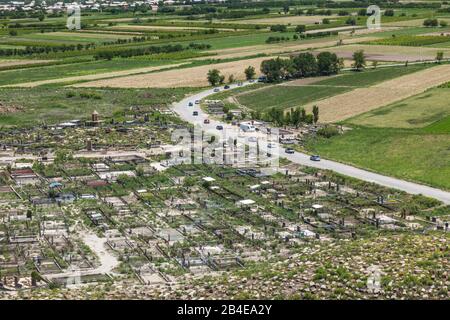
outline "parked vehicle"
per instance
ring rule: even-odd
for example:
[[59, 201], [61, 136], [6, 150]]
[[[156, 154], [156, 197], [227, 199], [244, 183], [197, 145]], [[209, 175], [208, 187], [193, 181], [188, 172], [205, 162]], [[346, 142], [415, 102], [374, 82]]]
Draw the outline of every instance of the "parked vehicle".
[[194, 111], [193, 114], [193, 116], [198, 116], [198, 111]]
[[217, 125], [216, 128], [218, 130], [223, 130], [223, 126], [221, 125]]
[[200, 100], [195, 100], [195, 104], [198, 104], [196, 105], [200, 104]]
[[295, 150], [291, 148], [287, 148], [286, 150], [285, 148], [285, 153], [290, 154], [294, 154], [295, 152]]
[[192, 107], [193, 105], [192, 101], [191, 103], [190, 101], [188, 104], [189, 107]]
[[319, 155], [312, 155], [310, 158], [311, 161], [320, 161], [321, 159]]
[[210, 122], [210, 120], [209, 119], [205, 119], [204, 122], [204, 124], [209, 124]]
[[240, 125], [240, 129], [245, 132], [253, 132], [255, 131], [255, 127], [253, 125], [246, 123], [241, 123]]
[[216, 88], [212, 91], [217, 92], [221, 91], [220, 90], [219, 88]]
[[231, 87], [229, 85], [225, 85], [224, 88], [225, 89], [229, 89]]
[[259, 140], [255, 137], [249, 137], [248, 140], [250, 142], [256, 142]]
[[243, 86], [243, 83], [242, 82], [238, 82], [237, 86], [238, 85], [239, 86]]

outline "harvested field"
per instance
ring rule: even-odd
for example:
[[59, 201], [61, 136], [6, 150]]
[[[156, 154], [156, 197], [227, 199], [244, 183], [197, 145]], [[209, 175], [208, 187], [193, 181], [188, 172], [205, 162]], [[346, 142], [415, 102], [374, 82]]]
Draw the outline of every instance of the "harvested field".
[[90, 82], [73, 85], [75, 87], [104, 87], [127, 88], [145, 88], [149, 87], [160, 88], [183, 87], [194, 87], [207, 86], [208, 84], [206, 77], [208, 70], [216, 68], [227, 78], [231, 73], [238, 79], [245, 79], [244, 69], [250, 65], [259, 70], [261, 62], [270, 58], [268, 57], [257, 58], [230, 62], [214, 64], [182, 69], [171, 70], [154, 73], [94, 81]]
[[414, 128], [422, 128], [446, 118], [450, 116], [450, 107], [448, 103], [450, 99], [450, 91], [446, 88], [439, 87], [428, 90], [423, 93], [384, 107], [360, 115], [354, 118], [347, 120], [350, 123], [370, 127]]
[[[349, 33], [353, 30], [356, 30], [364, 28], [363, 26], [343, 26], [341, 27], [335, 27], [322, 29], [316, 30], [318, 29], [313, 30], [309, 30], [304, 33], [307, 34], [313, 34], [319, 32], [327, 32], [338, 31], [344, 33]], [[368, 30], [367, 28], [366, 30]], [[347, 32], [344, 32], [345, 31]]]
[[[129, 38], [133, 37], [129, 34], [129, 35], [120, 34], [116, 33], [106, 33], [102, 32], [101, 35], [99, 33], [77, 32], [53, 32], [48, 34], [54, 37], [60, 37], [63, 39], [68, 39], [81, 37], [82, 38], [86, 38], [99, 39], [97, 38], [116, 40], [114, 39], [123, 38]], [[44, 36], [47, 35], [47, 34], [44, 34]]]
[[[384, 27], [384, 25], [382, 29], [370, 29], [364, 28], [356, 29], [354, 34], [357, 35], [374, 34], [382, 32], [399, 30], [402, 27]], [[345, 31], [345, 30], [339, 33], [341, 35], [346, 34], [350, 34], [352, 30], [356, 28], [353, 28], [349, 31]], [[340, 27], [343, 28], [347, 28], [348, 30], [348, 27]], [[332, 30], [330, 29], [325, 29], [328, 30]]]
[[[289, 53], [313, 49], [324, 48], [335, 46], [338, 42], [335, 40], [326, 40], [305, 43], [303, 42], [291, 42], [278, 44], [262, 45], [249, 46], [243, 47], [208, 51], [208, 53], [213, 53], [218, 54], [214, 57], [222, 59], [242, 57], [260, 54], [268, 54]], [[343, 39], [343, 44], [351, 44], [378, 39], [374, 37], [362, 37], [360, 38]]]
[[318, 15], [316, 16], [289, 16], [283, 17], [277, 16], [273, 18], [248, 19], [244, 20], [232, 20], [236, 23], [249, 24], [265, 24], [269, 25], [282, 24], [310, 24], [321, 23], [324, 18], [330, 19], [330, 21], [333, 21], [333, 18], [337, 19], [337, 15], [333, 16]]
[[307, 104], [306, 109], [310, 112], [313, 105], [317, 105], [320, 109], [320, 121], [325, 122], [334, 122], [343, 120], [362, 113], [370, 111], [423, 92], [428, 89], [449, 81], [450, 79], [450, 65], [441, 65], [400, 77], [366, 88], [360, 88], [322, 100]]
[[0, 60], [0, 68], [6, 67], [17, 66], [26, 65], [39, 64], [43, 64], [53, 61], [51, 60]]
[[144, 33], [142, 32], [127, 32], [125, 31], [121, 32], [117, 31], [99, 30], [85, 29], [81, 29], [76, 32], [80, 33], [84, 33], [101, 34], [122, 35], [144, 35]]
[[[139, 25], [123, 25], [121, 26], [117, 26], [109, 27], [109, 29], [114, 30], [135, 30], [139, 31], [140, 30], [144, 31], [153, 30], [165, 30], [169, 31], [171, 30], [176, 31], [197, 30], [204, 30], [213, 29], [211, 28], [204, 27], [184, 26], [159, 26]], [[230, 29], [228, 28], [215, 28], [214, 26], [214, 29], [222, 31], [230, 31]]]
[[9, 85], [1, 87], [34, 87], [49, 84], [80, 81], [85, 81], [101, 79], [117, 77], [150, 72], [163, 69], [175, 67], [182, 65], [180, 62], [179, 64], [151, 67], [140, 68], [128, 70], [119, 71], [103, 73], [93, 74], [63, 78], [60, 78], [45, 80], [30, 82]]
[[4, 103], [0, 102], [0, 115], [2, 114], [6, 114], [20, 112], [24, 110], [25, 109], [21, 106], [15, 105], [5, 105]]
[[[416, 27], [423, 26], [423, 23], [425, 19], [415, 19], [411, 20], [401, 21], [385, 23], [384, 22], [383, 27], [386, 26], [393, 27], [391, 26], [402, 27]], [[447, 23], [450, 22], [450, 19], [443, 19], [439, 18], [439, 20], [443, 20], [447, 22]]]
[[434, 60], [438, 51], [443, 51], [446, 58], [450, 55], [450, 49], [440, 48], [439, 49], [427, 47], [390, 46], [378, 45], [361, 45], [351, 44], [353, 45], [340, 46], [328, 49], [330, 52], [334, 52], [339, 56], [345, 58], [350, 58], [355, 51], [360, 50], [364, 50], [367, 60], [390, 61], [395, 61], [399, 62], [408, 61]]

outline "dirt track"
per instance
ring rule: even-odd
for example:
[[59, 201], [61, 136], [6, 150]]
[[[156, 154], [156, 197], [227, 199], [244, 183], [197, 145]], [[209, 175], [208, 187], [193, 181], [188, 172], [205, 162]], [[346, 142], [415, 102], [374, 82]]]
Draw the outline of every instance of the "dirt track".
[[306, 110], [311, 111], [313, 105], [317, 105], [320, 110], [320, 122], [334, 122], [343, 120], [351, 117], [389, 104], [423, 92], [428, 89], [443, 83], [450, 81], [450, 65], [440, 65], [421, 71], [400, 77], [366, 88], [360, 88], [322, 100], [316, 101], [307, 105]]

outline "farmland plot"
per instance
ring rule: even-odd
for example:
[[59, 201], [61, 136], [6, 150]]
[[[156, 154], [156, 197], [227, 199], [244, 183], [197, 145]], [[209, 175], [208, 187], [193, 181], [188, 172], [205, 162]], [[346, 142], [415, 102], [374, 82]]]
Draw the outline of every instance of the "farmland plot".
[[367, 112], [423, 92], [428, 89], [436, 86], [450, 80], [450, 65], [440, 65], [435, 67], [400, 77], [366, 88], [360, 88], [322, 100], [313, 102], [305, 106], [309, 112], [314, 104], [320, 107], [320, 117], [322, 122], [334, 122], [343, 120], [362, 113]]
[[395, 46], [393, 45], [363, 45], [351, 44], [353, 45], [340, 46], [328, 49], [330, 52], [334, 52], [339, 56], [345, 58], [350, 58], [355, 51], [363, 49], [367, 60], [390, 61], [404, 62], [409, 61], [434, 60], [438, 51], [444, 52], [444, 58], [450, 56], [450, 50], [445, 48], [441, 49], [426, 47]]
[[268, 59], [268, 57], [258, 58], [222, 63], [201, 66], [189, 68], [171, 70], [154, 73], [108, 79], [107, 79], [72, 85], [76, 87], [102, 87], [125, 88], [145, 88], [149, 87], [158, 88], [185, 87], [194, 87], [207, 86], [208, 84], [206, 77], [208, 70], [213, 69], [218, 69], [226, 78], [232, 74], [238, 79], [245, 79], [244, 70], [247, 66], [252, 66], [258, 71], [262, 61]]

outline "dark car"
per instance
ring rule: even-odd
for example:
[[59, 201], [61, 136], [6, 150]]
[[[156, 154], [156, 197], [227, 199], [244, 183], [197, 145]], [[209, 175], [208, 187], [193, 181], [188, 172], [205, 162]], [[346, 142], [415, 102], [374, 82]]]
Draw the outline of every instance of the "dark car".
[[217, 125], [216, 128], [218, 130], [223, 130], [223, 126], [221, 125]]
[[189, 107], [192, 107], [193, 105], [192, 101], [191, 103], [190, 101], [188, 104]]
[[267, 77], [265, 76], [260, 76], [257, 81], [260, 82], [267, 82]]
[[198, 111], [194, 111], [193, 114], [193, 116], [198, 116]]
[[321, 159], [319, 155], [312, 155], [310, 158], [311, 161], [320, 161]]
[[231, 87], [229, 85], [225, 85], [224, 88], [225, 89], [229, 89]]
[[210, 120], [209, 119], [205, 119], [204, 122], [204, 124], [209, 124], [210, 122]]
[[294, 149], [290, 148], [287, 148], [285, 151], [285, 153], [292, 154], [296, 153], [295, 152]]

